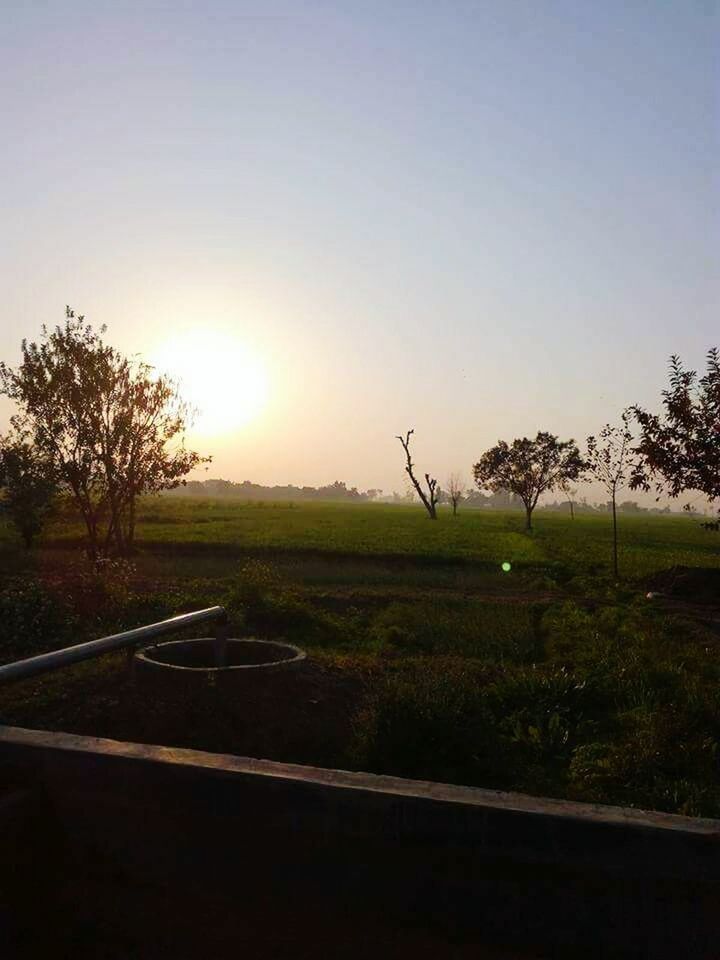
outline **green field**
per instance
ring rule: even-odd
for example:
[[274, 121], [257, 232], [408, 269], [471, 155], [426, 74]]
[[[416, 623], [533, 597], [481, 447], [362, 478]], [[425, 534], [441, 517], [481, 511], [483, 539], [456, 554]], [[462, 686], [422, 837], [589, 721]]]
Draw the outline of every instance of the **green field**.
[[720, 537], [687, 516], [620, 516], [620, 584], [611, 582], [611, 518], [537, 511], [532, 535], [524, 533], [521, 513], [464, 510], [455, 518], [445, 509], [434, 523], [417, 507], [364, 504], [246, 503], [165, 496], [141, 502], [137, 555], [96, 570], [82, 557], [80, 526], [57, 520], [36, 550], [25, 552], [7, 527], [0, 538], [0, 661], [13, 659], [220, 602], [228, 608], [235, 634], [287, 639], [309, 650], [310, 667], [287, 697], [234, 700], [211, 694], [189, 701], [145, 694], [135, 686], [121, 657], [110, 657], [0, 690], [0, 721], [280, 759], [706, 815], [720, 816]]
[[[562, 565], [583, 570], [607, 564], [612, 549], [610, 516], [579, 515], [575, 520], [550, 512], [536, 514], [536, 532], [530, 537], [524, 532], [521, 512], [461, 511], [456, 518], [441, 510], [437, 522], [430, 521], [421, 507], [362, 504], [247, 504], [206, 500], [195, 501], [166, 498], [144, 503], [141, 513], [141, 542], [227, 544], [281, 551], [308, 550], [345, 554], [405, 556], [441, 559], [462, 559], [493, 566], [505, 561], [522, 566]], [[666, 517], [621, 516], [621, 565], [628, 576], [639, 576], [678, 564], [694, 566], [720, 565], [720, 544], [693, 519], [685, 516]]]
[[[143, 500], [139, 512], [139, 546], [190, 545], [288, 553], [303, 552], [368, 557], [402, 557], [443, 561], [468, 561], [491, 568], [505, 561], [522, 568], [560, 567], [570, 572], [600, 571], [610, 563], [612, 530], [610, 516], [580, 515], [574, 520], [554, 512], [536, 511], [534, 534], [525, 534], [523, 513], [514, 511], [461, 510], [455, 519], [443, 508], [436, 523], [429, 520], [421, 507], [366, 504], [256, 502], [250, 503], [196, 498], [159, 497]], [[685, 515], [665, 516], [621, 515], [620, 520], [620, 565], [625, 576], [638, 577], [674, 566], [720, 566], [720, 544], [717, 537], [703, 529], [699, 521]], [[77, 524], [51, 528], [50, 539], [75, 538], [83, 532]]]

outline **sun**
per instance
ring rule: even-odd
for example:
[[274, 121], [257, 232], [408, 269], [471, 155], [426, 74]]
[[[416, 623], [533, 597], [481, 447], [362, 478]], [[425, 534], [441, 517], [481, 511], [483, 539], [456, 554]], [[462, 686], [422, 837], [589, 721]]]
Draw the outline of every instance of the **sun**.
[[151, 361], [158, 372], [169, 376], [178, 382], [180, 395], [194, 410], [192, 432], [206, 436], [216, 436], [234, 432], [251, 422], [262, 412], [268, 398], [268, 380], [265, 368], [260, 358], [253, 354], [240, 339], [224, 333], [200, 329], [182, 332], [163, 343], [153, 354]]

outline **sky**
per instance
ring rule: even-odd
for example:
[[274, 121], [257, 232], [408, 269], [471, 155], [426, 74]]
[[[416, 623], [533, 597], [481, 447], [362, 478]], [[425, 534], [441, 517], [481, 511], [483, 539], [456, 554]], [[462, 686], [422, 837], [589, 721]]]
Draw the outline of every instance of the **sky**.
[[[494, 442], [546, 430], [581, 440], [633, 403], [657, 407], [671, 352], [698, 369], [709, 346], [719, 345], [717, 253], [720, 247], [718, 71], [720, 0], [416, 2], [153, 2], [3, 2], [0, 30], [0, 217], [0, 358], [15, 364], [21, 339], [61, 321], [70, 303], [120, 348], [179, 374], [194, 404], [208, 408], [191, 435], [196, 448], [215, 457], [208, 475], [267, 483], [323, 484], [338, 479], [360, 487], [404, 490], [402, 450], [394, 435], [414, 427], [416, 464], [443, 479], [453, 470], [471, 480], [471, 465]], [[11, 409], [1, 400], [0, 429]]]

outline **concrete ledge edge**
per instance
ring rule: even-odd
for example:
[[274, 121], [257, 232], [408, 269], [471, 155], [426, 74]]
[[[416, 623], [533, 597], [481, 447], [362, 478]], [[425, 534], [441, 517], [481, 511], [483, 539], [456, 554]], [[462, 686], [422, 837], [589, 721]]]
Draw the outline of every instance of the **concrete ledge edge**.
[[228, 775], [268, 777], [346, 790], [375, 793], [548, 817], [573, 819], [600, 824], [678, 832], [720, 839], [720, 819], [692, 818], [674, 814], [532, 796], [524, 794], [426, 781], [418, 781], [388, 776], [300, 765], [190, 749], [120, 741], [73, 734], [0, 725], [0, 762], [4, 747], [31, 748], [40, 750], [90, 754], [211, 771]]

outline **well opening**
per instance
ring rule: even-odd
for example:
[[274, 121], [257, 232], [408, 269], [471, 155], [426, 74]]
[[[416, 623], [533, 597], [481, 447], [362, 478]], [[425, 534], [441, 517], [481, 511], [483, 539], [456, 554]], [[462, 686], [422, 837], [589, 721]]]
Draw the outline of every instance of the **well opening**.
[[258, 640], [254, 638], [230, 639], [220, 642], [213, 638], [199, 638], [166, 642], [146, 647], [136, 654], [136, 659], [143, 665], [169, 670], [209, 672], [248, 671], [289, 667], [305, 659], [305, 652], [296, 647], [283, 642]]

